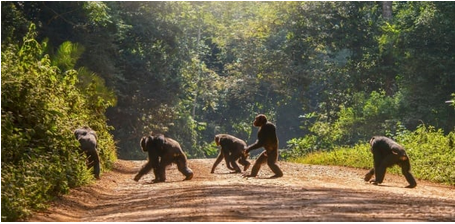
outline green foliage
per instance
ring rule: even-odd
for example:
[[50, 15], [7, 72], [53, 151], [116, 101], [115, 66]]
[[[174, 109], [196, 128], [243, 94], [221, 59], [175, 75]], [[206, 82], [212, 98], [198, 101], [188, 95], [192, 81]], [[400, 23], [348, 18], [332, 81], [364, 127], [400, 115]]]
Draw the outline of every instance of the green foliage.
[[298, 158], [303, 157], [307, 155], [316, 151], [317, 151], [317, 140], [316, 136], [312, 135], [311, 135], [304, 138], [298, 138], [292, 139], [287, 142], [288, 146], [287, 147], [292, 150], [290, 150], [284, 151], [281, 155], [283, 158], [288, 159]]
[[79, 144], [72, 133], [74, 129], [83, 125], [88, 125], [98, 132], [100, 155], [103, 169], [109, 169], [116, 159], [114, 141], [109, 133], [104, 112], [107, 106], [103, 105], [94, 109], [84, 94], [90, 91], [86, 89], [79, 89], [75, 85], [78, 81], [77, 72], [73, 70], [62, 71], [54, 66], [49, 56], [44, 54], [43, 48], [35, 39], [36, 33], [32, 25], [30, 31], [25, 38], [23, 46], [9, 45], [2, 49], [2, 122], [1, 126], [2, 150], [1, 154], [2, 166], [2, 221], [13, 221], [26, 217], [32, 210], [45, 208], [45, 203], [57, 195], [68, 192], [69, 188], [81, 185], [90, 182], [93, 178], [85, 163], [85, 155], [80, 153]]
[[310, 151], [321, 150], [330, 150], [340, 145], [352, 145], [360, 141], [366, 141], [368, 137], [375, 135], [392, 135], [398, 132], [402, 127], [396, 116], [397, 112], [397, 99], [385, 95], [385, 91], [379, 92], [374, 91], [366, 98], [365, 93], [358, 93], [354, 95], [354, 104], [350, 107], [341, 106], [340, 110], [337, 114], [338, 119], [333, 122], [328, 121], [324, 115], [319, 115], [316, 120], [309, 129], [310, 133], [303, 138], [295, 139], [288, 141], [289, 147], [294, 151], [290, 154], [303, 155]]
[[[441, 129], [435, 131], [434, 127], [422, 125], [413, 132], [408, 131], [404, 131], [394, 137], [393, 138], [405, 148], [409, 157], [411, 162], [412, 172], [416, 178], [426, 180], [453, 185], [455, 185], [455, 170], [453, 166], [455, 162], [454, 150], [455, 132], [453, 131], [446, 136]], [[297, 157], [288, 159], [295, 162], [311, 164], [344, 166], [369, 169], [373, 166], [373, 160], [370, 151], [370, 147], [368, 143], [359, 143], [352, 147], [335, 147], [331, 152], [324, 152], [320, 151]], [[401, 170], [397, 168], [388, 169], [388, 173], [401, 174]]]

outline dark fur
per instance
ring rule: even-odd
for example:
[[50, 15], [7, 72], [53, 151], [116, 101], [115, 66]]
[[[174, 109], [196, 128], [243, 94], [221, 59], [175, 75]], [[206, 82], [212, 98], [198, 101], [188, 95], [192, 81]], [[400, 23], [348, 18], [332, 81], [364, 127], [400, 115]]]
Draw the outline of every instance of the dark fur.
[[217, 145], [217, 146], [221, 146], [220, 152], [212, 168], [211, 173], [215, 173], [214, 172], [217, 166], [222, 160], [224, 157], [227, 167], [232, 170], [235, 170], [236, 174], [241, 172], [241, 170], [235, 161], [239, 160], [239, 163], [244, 166], [244, 171], [246, 171], [251, 164], [247, 161], [247, 157], [245, 153], [245, 149], [247, 145], [244, 141], [235, 137], [231, 135], [225, 134], [217, 134], [214, 139]]
[[[406, 188], [413, 188], [417, 186], [416, 180], [413, 176], [410, 171], [411, 168], [409, 158], [406, 153], [403, 147], [391, 139], [386, 137], [380, 136], [373, 136], [370, 141], [371, 149], [370, 149], [373, 155], [374, 162], [374, 166], [365, 176], [364, 180], [369, 181], [377, 185], [383, 182], [387, 167], [391, 167], [395, 165], [399, 165], [402, 169], [402, 173], [405, 177], [409, 184]], [[375, 179], [370, 181], [373, 175], [375, 175]]]
[[94, 131], [90, 128], [86, 126], [84, 126], [84, 127], [76, 129], [74, 132], [75, 138], [79, 141], [81, 148], [82, 151], [86, 154], [88, 162], [87, 165], [89, 169], [93, 167], [94, 169], [93, 171], [95, 178], [99, 179], [100, 177], [100, 161], [99, 156], [97, 150], [97, 136], [95, 131]]
[[142, 176], [146, 174], [153, 169], [155, 177], [154, 182], [166, 182], [166, 167], [174, 163], [177, 165], [179, 171], [186, 177], [184, 180], [191, 180], [193, 176], [193, 172], [187, 165], [187, 158], [185, 154], [181, 148], [178, 142], [170, 138], [164, 137], [164, 135], [154, 135], [156, 136], [148, 135], [150, 136], [143, 137], [140, 142], [141, 148], [144, 152], [148, 152], [148, 161], [139, 171], [134, 178], [135, 182], [136, 181], [140, 180]]
[[265, 151], [261, 153], [257, 160], [255, 162], [252, 169], [251, 174], [246, 176], [252, 177], [256, 177], [263, 163], [267, 163], [270, 168], [275, 174], [272, 178], [278, 177], [282, 177], [283, 173], [276, 163], [277, 163], [278, 159], [278, 139], [276, 133], [276, 129], [275, 125], [270, 122], [268, 122], [266, 116], [260, 113], [255, 119], [253, 123], [254, 126], [259, 127], [258, 134], [258, 140], [254, 143], [246, 148], [246, 153], [248, 153], [252, 150], [264, 147]]

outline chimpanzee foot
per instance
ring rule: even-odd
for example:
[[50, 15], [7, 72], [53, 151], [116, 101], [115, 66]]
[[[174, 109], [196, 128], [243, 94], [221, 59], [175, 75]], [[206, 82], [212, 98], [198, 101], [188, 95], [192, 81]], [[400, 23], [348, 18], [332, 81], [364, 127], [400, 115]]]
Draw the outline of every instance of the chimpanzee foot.
[[250, 166], [250, 164], [248, 164], [244, 166], [244, 171], [248, 171], [247, 170]]
[[192, 173], [188, 175], [184, 180], [191, 180], [193, 177], [193, 173]]
[[404, 188], [414, 188], [418, 185], [414, 184], [413, 185], [409, 185]]
[[244, 179], [245, 178], [250, 177], [255, 177], [258, 175], [247, 174], [243, 174]]
[[381, 183], [379, 183], [374, 180], [372, 180], [370, 181], [369, 182], [374, 185], [378, 185]]
[[165, 180], [155, 179], [154, 179], [150, 182], [152, 183], [156, 183], [165, 182]]
[[276, 174], [272, 176], [271, 175], [270, 179], [279, 178], [283, 176], [283, 174]]
[[141, 177], [136, 175], [133, 179], [133, 180], [137, 182], [138, 181], [139, 181]]

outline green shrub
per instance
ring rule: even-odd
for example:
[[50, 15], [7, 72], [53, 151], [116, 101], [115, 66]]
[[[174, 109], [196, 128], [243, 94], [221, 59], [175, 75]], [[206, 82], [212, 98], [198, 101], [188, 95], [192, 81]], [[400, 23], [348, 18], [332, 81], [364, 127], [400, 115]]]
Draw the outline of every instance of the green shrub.
[[74, 129], [83, 125], [88, 125], [98, 132], [100, 155], [103, 169], [109, 169], [116, 159], [115, 145], [112, 137], [109, 133], [104, 112], [108, 105], [114, 103], [108, 98], [105, 104], [94, 107], [91, 101], [97, 96], [96, 92], [85, 87], [76, 87], [78, 80], [78, 74], [74, 69], [63, 72], [57, 67], [53, 66], [49, 56], [44, 54], [43, 48], [34, 38], [34, 30], [32, 25], [30, 33], [25, 37], [23, 46], [2, 46], [2, 63], [1, 84], [2, 92], [1, 155], [1, 177], [2, 221], [13, 221], [27, 217], [32, 210], [44, 208], [47, 201], [60, 194], [67, 193], [70, 188], [90, 182], [93, 178], [85, 163], [85, 155], [80, 153], [79, 144], [72, 133]]

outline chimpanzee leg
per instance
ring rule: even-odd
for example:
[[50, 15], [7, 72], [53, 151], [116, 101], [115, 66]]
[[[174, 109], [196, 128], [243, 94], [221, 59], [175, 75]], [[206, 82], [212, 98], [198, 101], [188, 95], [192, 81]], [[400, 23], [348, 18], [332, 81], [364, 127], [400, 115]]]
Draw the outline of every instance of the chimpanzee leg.
[[243, 155], [241, 156], [240, 157], [239, 163], [244, 166], [244, 171], [245, 171], [249, 168], [250, 164], [251, 163], [246, 160], [246, 156]]
[[92, 166], [94, 169], [93, 171], [95, 178], [99, 179], [100, 171], [100, 161], [99, 156], [96, 150], [96, 148], [92, 148], [94, 149], [91, 149], [86, 152], [88, 159], [89, 163], [88, 166], [89, 170]]
[[235, 173], [240, 173], [241, 171], [241, 170], [238, 165], [236, 161], [239, 158], [238, 155], [232, 154], [229, 156], [229, 160], [232, 166], [235, 171]]
[[155, 178], [153, 181], [155, 183], [160, 182], [164, 182], [164, 180], [159, 179], [161, 178], [160, 175], [159, 170], [160, 172], [159, 168], [153, 168], [153, 171]]
[[275, 174], [272, 178], [281, 177], [283, 176], [283, 173], [276, 163], [277, 163], [278, 159], [278, 150], [276, 149], [268, 152], [267, 153], [267, 163], [270, 168]]
[[187, 160], [184, 156], [180, 156], [176, 158], [176, 162], [178, 169], [182, 174], [186, 176], [187, 177], [183, 180], [191, 180], [193, 177], [193, 172], [187, 165]]
[[249, 177], [256, 177], [261, 167], [267, 160], [267, 156], [266, 151], [265, 151], [260, 154], [260, 155], [256, 160], [254, 164], [251, 172], [250, 175], [246, 175]]
[[407, 160], [403, 161], [400, 162], [401, 170], [402, 168], [402, 173], [405, 177], [409, 185], [405, 187], [407, 188], [413, 188], [417, 186], [416, 180], [410, 172], [410, 163], [408, 158]]
[[156, 172], [158, 175], [156, 183], [157, 182], [165, 182], [166, 180], [166, 168], [169, 164], [168, 163], [164, 163], [161, 161], [159, 166], [158, 167]]
[[[150, 170], [152, 170], [154, 164], [150, 161], [148, 161], [139, 171], [135, 176], [134, 179], [135, 181], [139, 181], [143, 175], [147, 174]], [[155, 178], [157, 178], [156, 172], [155, 174]], [[154, 171], [155, 173], [155, 170]]]
[[399, 158], [397, 155], [391, 154], [387, 156], [386, 156], [377, 168], [376, 166], [374, 170], [375, 172], [375, 180], [370, 182], [374, 182], [375, 184], [382, 183], [385, 176], [387, 166], [388, 167], [390, 167], [399, 162]]

